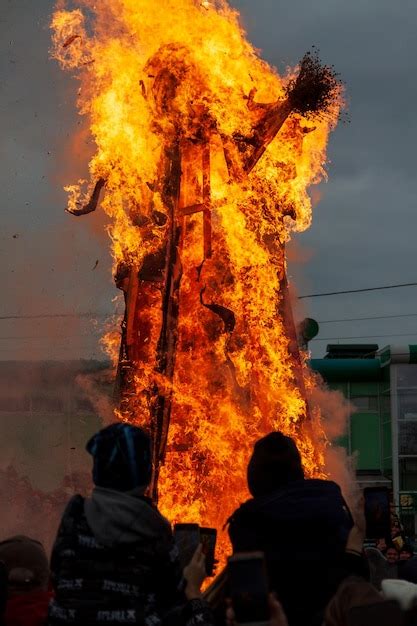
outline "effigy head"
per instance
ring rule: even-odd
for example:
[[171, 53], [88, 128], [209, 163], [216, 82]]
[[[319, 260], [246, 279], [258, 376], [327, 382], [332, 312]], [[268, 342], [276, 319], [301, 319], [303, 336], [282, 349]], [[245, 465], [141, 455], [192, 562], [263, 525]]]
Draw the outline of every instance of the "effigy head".
[[156, 123], [170, 122], [175, 128], [185, 134], [194, 134], [196, 126], [206, 123], [207, 114], [208, 88], [203, 76], [199, 70], [190, 49], [183, 45], [173, 43], [162, 46], [153, 57], [149, 60], [144, 69], [146, 81], [146, 96], [150, 105], [154, 112]]

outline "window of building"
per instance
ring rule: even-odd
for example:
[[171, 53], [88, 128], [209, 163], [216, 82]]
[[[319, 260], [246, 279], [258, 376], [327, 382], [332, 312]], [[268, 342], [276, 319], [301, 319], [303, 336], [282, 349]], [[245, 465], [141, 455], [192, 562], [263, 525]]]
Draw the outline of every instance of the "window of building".
[[417, 458], [399, 458], [399, 473], [400, 491], [417, 491]]
[[398, 420], [398, 447], [399, 455], [417, 455], [417, 419], [413, 420]]
[[412, 513], [407, 513], [401, 512], [401, 520], [404, 530], [405, 535], [409, 537], [414, 537], [416, 532], [415, 523], [415, 515], [412, 511]]
[[407, 392], [403, 391], [398, 394], [398, 419], [410, 420], [417, 419], [417, 394], [414, 392]]
[[404, 364], [397, 366], [397, 388], [417, 388], [417, 364]]
[[366, 411], [378, 411], [378, 396], [359, 396], [350, 398], [352, 402], [359, 412]]

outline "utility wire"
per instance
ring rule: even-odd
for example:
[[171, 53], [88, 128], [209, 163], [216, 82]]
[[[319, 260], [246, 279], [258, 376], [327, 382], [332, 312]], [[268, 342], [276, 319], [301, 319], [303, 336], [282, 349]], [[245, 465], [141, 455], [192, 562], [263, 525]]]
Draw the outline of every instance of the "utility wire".
[[338, 291], [330, 292], [316, 293], [305, 295], [299, 296], [298, 299], [302, 299], [316, 297], [320, 297], [336, 295], [366, 292], [391, 289], [404, 287], [417, 286], [417, 281], [412, 283], [396, 284], [392, 285], [375, 287], [349, 290]]
[[[66, 313], [60, 314], [47, 314], [25, 315], [20, 315], [0, 316], [0, 320], [30, 319], [53, 318], [87, 318], [110, 317], [114, 313], [95, 313], [92, 312], [88, 313], [78, 313], [70, 314]], [[412, 313], [375, 316], [348, 318], [342, 318], [326, 320], [318, 320], [319, 324], [352, 321], [354, 321], [381, 319], [389, 319], [411, 317], [417, 316], [417, 312]]]
[[386, 315], [380, 316], [359, 317], [355, 318], [344, 318], [328, 320], [318, 320], [318, 323], [322, 324], [327, 323], [343, 322], [350, 321], [370, 320], [379, 319], [384, 319], [401, 318], [417, 316], [417, 313], [409, 313], [407, 314]]
[[94, 330], [92, 333], [86, 334], [87, 333], [79, 334], [75, 333], [66, 335], [61, 335], [54, 337], [52, 332], [50, 335], [40, 335], [18, 336], [0, 336], [0, 340], [21, 340], [42, 339], [48, 339], [52, 341], [56, 339], [61, 340], [65, 340], [64, 339], [76, 337], [81, 338], [89, 338], [94, 339], [98, 338], [94, 334]]
[[28, 319], [39, 319], [43, 318], [47, 319], [52, 318], [75, 318], [103, 317], [107, 317], [112, 315], [112, 313], [104, 314], [106, 313], [56, 313], [52, 314], [45, 314], [23, 315], [12, 315], [0, 316], [0, 320]]
[[354, 339], [362, 339], [379, 338], [390, 337], [407, 336], [411, 337], [417, 334], [409, 331], [408, 333], [394, 333], [378, 335], [369, 335], [351, 336], [339, 337], [341, 336], [333, 337], [329, 337], [323, 338], [317, 337], [312, 339], [311, 341], [322, 341]]

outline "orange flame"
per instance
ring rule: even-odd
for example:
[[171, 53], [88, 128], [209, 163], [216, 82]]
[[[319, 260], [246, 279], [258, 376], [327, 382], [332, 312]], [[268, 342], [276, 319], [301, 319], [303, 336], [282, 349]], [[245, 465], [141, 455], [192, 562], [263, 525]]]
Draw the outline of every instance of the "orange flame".
[[[146, 257], [162, 248], [167, 228], [154, 216], [170, 217], [160, 182], [165, 151], [180, 127], [182, 148], [180, 205], [187, 206], [204, 205], [204, 177], [200, 166], [204, 150], [200, 132], [203, 127], [210, 160], [211, 243], [205, 242], [204, 214], [198, 210], [185, 216], [181, 245], [182, 272], [175, 371], [171, 380], [156, 372], [155, 356], [161, 324], [160, 287], [150, 284], [140, 312], [148, 327], [141, 361], [135, 371], [135, 408], [120, 417], [136, 423], [150, 425], [149, 389], [156, 384], [161, 394], [172, 394], [171, 420], [166, 458], [160, 476], [161, 509], [172, 521], [191, 521], [221, 529], [231, 512], [248, 496], [244, 471], [255, 439], [276, 428], [296, 438], [308, 476], [323, 474], [323, 455], [326, 444], [318, 412], [312, 408], [308, 420], [306, 402], [297, 374], [302, 375], [307, 392], [314, 384], [305, 363], [296, 364], [285, 316], [285, 245], [292, 232], [305, 230], [311, 222], [311, 203], [306, 189], [323, 178], [327, 139], [340, 111], [340, 91], [324, 115], [306, 116], [290, 111], [285, 103], [286, 88], [296, 69], [283, 79], [260, 57], [245, 37], [236, 12], [224, 2], [185, 0], [109, 0], [105, 2], [78, 0], [82, 7], [74, 10], [57, 9], [52, 18], [53, 44], [52, 54], [64, 69], [75, 70], [81, 83], [78, 104], [80, 113], [89, 116], [97, 150], [89, 165], [92, 183], [84, 195], [81, 181], [68, 187], [70, 212], [86, 203], [96, 180], [105, 180], [106, 193], [101, 205], [112, 219], [109, 230], [116, 273], [122, 265], [141, 268]], [[252, 136], [265, 111], [281, 101], [282, 129], [246, 171], [230, 176], [231, 170], [252, 146], [242, 138]], [[233, 333], [214, 310], [213, 304], [235, 314]], [[234, 138], [235, 153], [226, 154], [229, 138]]]

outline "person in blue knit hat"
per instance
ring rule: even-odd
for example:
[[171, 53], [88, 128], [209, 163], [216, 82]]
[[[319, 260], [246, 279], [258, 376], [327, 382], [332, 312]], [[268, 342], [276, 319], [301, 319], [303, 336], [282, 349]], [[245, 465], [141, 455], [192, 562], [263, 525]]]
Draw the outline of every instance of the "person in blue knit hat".
[[139, 624], [157, 626], [169, 616], [171, 624], [175, 615], [182, 624], [192, 624], [203, 615], [204, 621], [210, 623], [211, 615], [208, 607], [201, 598], [200, 587], [205, 576], [204, 557], [200, 547], [183, 573], [180, 567], [170, 524], [145, 495], [152, 473], [151, 442], [146, 432], [141, 428], [124, 423], [117, 423], [106, 427], [91, 438], [86, 447], [93, 459], [93, 479], [95, 486], [89, 499], [76, 494], [69, 502], [63, 516], [51, 556], [51, 573], [55, 596], [50, 605], [48, 621], [49, 626], [70, 624], [83, 626], [101, 624]]

